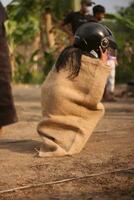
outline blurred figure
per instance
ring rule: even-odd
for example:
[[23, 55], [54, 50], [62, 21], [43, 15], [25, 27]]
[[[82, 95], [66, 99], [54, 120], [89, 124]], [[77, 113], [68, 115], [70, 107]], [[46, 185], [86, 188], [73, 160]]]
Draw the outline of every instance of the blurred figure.
[[6, 21], [7, 17], [5, 10], [1, 3], [0, 4], [0, 134], [2, 134], [2, 128], [3, 126], [11, 124], [17, 121], [16, 113], [13, 101], [11, 89], [10, 83], [11, 79], [11, 68], [9, 56], [9, 52], [7, 44], [5, 31], [4, 22]]
[[116, 69], [117, 63], [117, 53], [115, 49], [113, 49], [109, 48], [108, 51], [108, 59], [107, 64], [110, 66], [111, 70], [110, 74], [108, 78], [105, 90], [104, 99], [107, 101], [116, 101], [115, 96], [114, 98], [115, 84]]
[[100, 22], [101, 21], [105, 18], [105, 14], [106, 12], [105, 7], [104, 7], [101, 5], [97, 5], [93, 7], [93, 13], [94, 19], [96, 22]]
[[[92, 20], [93, 20], [92, 11], [92, 5], [95, 4], [93, 1], [89, 0], [81, 0], [81, 6], [80, 11], [74, 12], [69, 13], [65, 18], [63, 22], [61, 24], [62, 29], [68, 34], [68, 35], [73, 37], [73, 36], [78, 28], [83, 24], [88, 22]], [[67, 26], [68, 25], [72, 26], [71, 27], [71, 32]]]
[[125, 43], [124, 53], [127, 58], [130, 64], [132, 61], [132, 60], [134, 53], [132, 48], [128, 42]]

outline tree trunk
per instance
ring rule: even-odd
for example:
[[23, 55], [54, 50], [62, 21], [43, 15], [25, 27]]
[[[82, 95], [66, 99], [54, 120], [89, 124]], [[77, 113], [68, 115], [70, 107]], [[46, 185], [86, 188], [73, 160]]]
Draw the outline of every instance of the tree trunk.
[[49, 9], [46, 9], [44, 18], [45, 26], [46, 34], [48, 45], [49, 48], [53, 48], [55, 45], [55, 40], [53, 32], [51, 32], [52, 27], [53, 29], [52, 20], [52, 16], [51, 9], [47, 8]]
[[45, 51], [46, 46], [45, 35], [45, 25], [44, 20], [45, 16], [45, 12], [44, 11], [41, 15], [40, 24], [40, 49], [43, 51]]

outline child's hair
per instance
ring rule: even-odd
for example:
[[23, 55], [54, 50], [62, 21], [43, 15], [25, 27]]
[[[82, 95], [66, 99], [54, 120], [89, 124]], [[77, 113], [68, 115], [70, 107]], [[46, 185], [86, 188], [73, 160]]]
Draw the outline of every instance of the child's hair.
[[94, 16], [99, 13], [105, 13], [106, 12], [105, 7], [104, 7], [101, 5], [97, 5], [93, 7], [93, 14]]
[[68, 64], [70, 72], [69, 78], [73, 78], [77, 77], [80, 71], [81, 65], [82, 50], [74, 46], [71, 46], [67, 47], [63, 50], [58, 58], [56, 63], [55, 66], [57, 70], [58, 73], [62, 68], [65, 68], [67, 64]]

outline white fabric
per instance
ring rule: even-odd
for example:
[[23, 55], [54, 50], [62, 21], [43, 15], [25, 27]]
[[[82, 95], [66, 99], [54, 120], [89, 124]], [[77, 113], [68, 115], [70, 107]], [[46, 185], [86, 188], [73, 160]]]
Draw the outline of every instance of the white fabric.
[[110, 75], [109, 75], [107, 83], [107, 88], [108, 92], [109, 92], [113, 93], [115, 89], [115, 82], [116, 68], [116, 60], [114, 59], [109, 59], [107, 63], [110, 67], [111, 69]]
[[0, 0], [0, 1], [3, 5], [5, 7], [13, 1], [14, 0]]

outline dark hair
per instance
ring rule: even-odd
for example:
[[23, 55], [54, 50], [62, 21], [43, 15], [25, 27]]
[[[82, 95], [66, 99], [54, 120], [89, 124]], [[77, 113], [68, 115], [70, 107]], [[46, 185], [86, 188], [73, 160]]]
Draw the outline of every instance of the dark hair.
[[94, 17], [97, 13], [105, 13], [106, 12], [105, 7], [104, 7], [101, 5], [97, 5], [93, 7], [93, 13]]
[[66, 67], [68, 63], [69, 68], [68, 69], [70, 72], [69, 76], [68, 77], [68, 78], [72, 78], [71, 79], [76, 77], [76, 75], [77, 77], [80, 71], [81, 65], [82, 50], [81, 49], [74, 46], [69, 46], [65, 48], [61, 53], [56, 62], [55, 66], [57, 70], [58, 73], [62, 68], [66, 68]]

